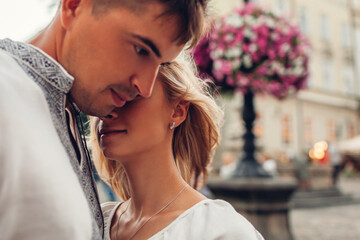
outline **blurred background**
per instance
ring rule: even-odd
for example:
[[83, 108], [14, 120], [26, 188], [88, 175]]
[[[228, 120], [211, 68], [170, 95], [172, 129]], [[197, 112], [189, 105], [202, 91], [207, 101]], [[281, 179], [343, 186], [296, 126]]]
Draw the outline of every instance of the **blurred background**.
[[[307, 73], [306, 86], [296, 92], [280, 99], [270, 94], [256, 94], [253, 100], [255, 115], [251, 132], [256, 136], [254, 140], [254, 159], [267, 174], [255, 188], [262, 190], [262, 186], [277, 179], [297, 183], [289, 193], [289, 198], [281, 202], [284, 206], [282, 215], [276, 215], [268, 210], [260, 209], [263, 215], [268, 215], [267, 219], [255, 217], [244, 203], [258, 200], [239, 200], [242, 204], [233, 203], [236, 209], [248, 215], [250, 220], [268, 239], [327, 240], [343, 239], [352, 240], [359, 239], [360, 233], [360, 169], [360, 139], [359, 135], [360, 109], [360, 0], [252, 0], [251, 2], [297, 26], [308, 41], [310, 46]], [[234, 179], [246, 179], [250, 186], [259, 176], [235, 176], [233, 172], [240, 171], [239, 163], [244, 160], [245, 129], [242, 114], [244, 107], [244, 91], [221, 92], [218, 102], [225, 107], [225, 123], [223, 127], [221, 144], [215, 155], [211, 179], [223, 179], [221, 183], [226, 186]], [[29, 40], [48, 24], [55, 14], [59, 0], [0, 0], [0, 39], [5, 38], [21, 41]], [[245, 0], [212, 0], [212, 19], [221, 19], [244, 7]], [[105, 184], [97, 177], [102, 202], [117, 199]], [[211, 185], [201, 190], [211, 197], [222, 197], [214, 192]], [[289, 234], [271, 233], [269, 228], [286, 228]], [[242, 198], [241, 192], [235, 192], [235, 198]], [[276, 198], [275, 187], [270, 197]]]

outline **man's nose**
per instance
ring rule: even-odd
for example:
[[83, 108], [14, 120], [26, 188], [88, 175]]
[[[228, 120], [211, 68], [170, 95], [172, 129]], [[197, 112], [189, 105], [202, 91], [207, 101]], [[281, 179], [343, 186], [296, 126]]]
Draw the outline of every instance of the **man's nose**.
[[142, 96], [143, 97], [147, 98], [151, 96], [154, 84], [158, 73], [159, 67], [160, 66], [152, 66], [151, 68], [147, 69], [139, 68], [139, 73], [132, 76], [131, 79], [131, 83], [133, 87], [137, 90], [138, 94]]
[[107, 121], [117, 119], [119, 117], [119, 113], [115, 110], [114, 109], [111, 113], [105, 116], [101, 117], [98, 117], [103, 121]]

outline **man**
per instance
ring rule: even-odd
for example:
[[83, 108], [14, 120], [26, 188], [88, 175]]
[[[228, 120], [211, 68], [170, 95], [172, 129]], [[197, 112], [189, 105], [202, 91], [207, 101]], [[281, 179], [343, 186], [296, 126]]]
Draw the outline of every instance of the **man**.
[[198, 40], [202, 31], [206, 6], [206, 0], [177, 1], [111, 0], [63, 0], [54, 21], [38, 36], [28, 44], [14, 42], [8, 39], [0, 40], [0, 108], [2, 112], [0, 119], [0, 132], [2, 136], [0, 143], [0, 239], [100, 239], [103, 232], [103, 220], [95, 185], [92, 175], [89, 156], [78, 128], [79, 123], [78, 118], [79, 109], [88, 115], [105, 116], [115, 109], [136, 98], [145, 98], [150, 97], [159, 66], [170, 63], [181, 51], [187, 42], [193, 47]]

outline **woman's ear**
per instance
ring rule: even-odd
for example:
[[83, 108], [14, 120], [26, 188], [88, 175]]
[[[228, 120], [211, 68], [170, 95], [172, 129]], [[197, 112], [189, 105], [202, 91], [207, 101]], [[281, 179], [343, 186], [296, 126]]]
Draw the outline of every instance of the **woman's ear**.
[[172, 127], [176, 127], [178, 126], [186, 119], [190, 103], [186, 101], [181, 101], [174, 105], [174, 107], [171, 119], [172, 123], [176, 122], [174, 123], [176, 124]]

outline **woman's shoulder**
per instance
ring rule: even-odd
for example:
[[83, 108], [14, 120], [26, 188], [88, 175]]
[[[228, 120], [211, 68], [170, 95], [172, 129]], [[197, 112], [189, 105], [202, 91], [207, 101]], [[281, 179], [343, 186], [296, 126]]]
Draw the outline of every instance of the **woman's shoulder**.
[[115, 210], [118, 205], [122, 203], [120, 202], [106, 202], [101, 204], [101, 207], [103, 214], [104, 219], [105, 217], [109, 217], [112, 211]]
[[223, 200], [212, 200], [208, 199], [199, 203], [199, 205], [194, 211], [192, 215], [192, 222], [198, 222], [199, 218], [208, 221], [208, 222], [204, 224], [204, 228], [209, 230], [211, 232], [213, 228], [215, 233], [213, 234], [224, 237], [220, 239], [250, 239], [259, 240], [263, 239], [263, 238], [248, 220], [243, 216], [235, 210], [231, 204]]
[[110, 239], [110, 232], [111, 222], [115, 212], [118, 207], [122, 202], [107, 202], [101, 204], [101, 208], [103, 213], [104, 223], [104, 238], [105, 240]]
[[[163, 230], [168, 235], [178, 236], [174, 239], [224, 239], [229, 240], [234, 239], [258, 240], [263, 240], [263, 238], [252, 225], [249, 221], [248, 221], [240, 214], [228, 203], [222, 200], [213, 200], [207, 199], [201, 201], [183, 213], [171, 224]], [[178, 238], [179, 234], [183, 235], [182, 238]]]

